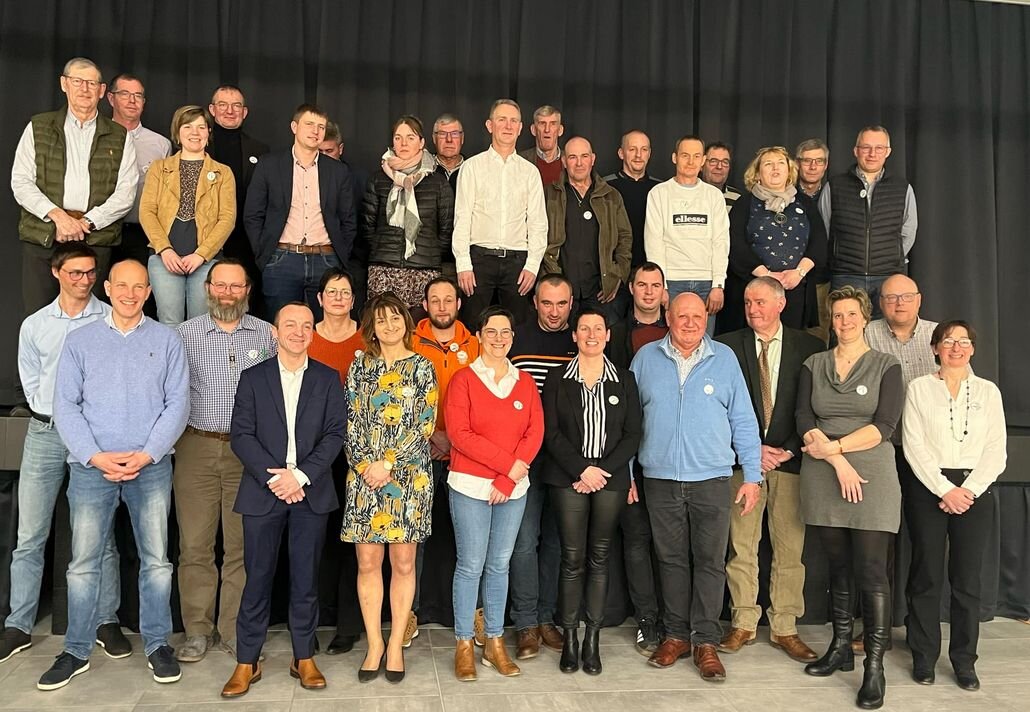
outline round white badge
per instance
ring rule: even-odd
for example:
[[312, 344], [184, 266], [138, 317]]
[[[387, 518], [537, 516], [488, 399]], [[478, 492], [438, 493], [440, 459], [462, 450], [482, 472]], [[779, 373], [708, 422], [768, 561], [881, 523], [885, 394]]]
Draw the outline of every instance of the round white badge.
[[608, 399], [608, 402], [612, 405], [616, 405], [620, 402], [618, 397], [615, 395], [610, 395]]
[[456, 342], [452, 342], [449, 347], [450, 352], [456, 352], [459, 350], [459, 346]]
[[255, 164], [259, 161], [258, 160], [257, 156], [256, 156], [251, 155], [248, 160], [251, 164]]
[[413, 387], [407, 386], [402, 389], [402, 397], [409, 398], [413, 397], [415, 392]]
[[860, 197], [862, 198], [866, 198], [867, 196], [867, 191], [866, 189], [862, 189], [860, 192]]
[[583, 213], [583, 218], [588, 221], [592, 219], [593, 215], [591, 211], [588, 210]]
[[209, 171], [207, 174], [207, 179], [211, 182], [215, 181], [217, 177], [217, 174], [213, 171]]
[[703, 389], [705, 394], [710, 395], [714, 394], [714, 386], [710, 384], [706, 384]]
[[864, 385], [859, 385], [856, 389], [857, 394], [863, 396], [867, 394], [868, 392], [868, 388]]
[[468, 361], [468, 354], [464, 351], [459, 351], [457, 354], [457, 358], [459, 362], [463, 364]]
[[514, 408], [521, 411], [524, 407], [522, 402], [516, 399], [513, 403]]
[[257, 358], [258, 356], [258, 351], [255, 349], [251, 349], [253, 350], [248, 351], [248, 358], [253, 360]]
[[795, 209], [797, 214], [803, 214], [804, 212], [804, 210], [800, 207], [796, 207]]

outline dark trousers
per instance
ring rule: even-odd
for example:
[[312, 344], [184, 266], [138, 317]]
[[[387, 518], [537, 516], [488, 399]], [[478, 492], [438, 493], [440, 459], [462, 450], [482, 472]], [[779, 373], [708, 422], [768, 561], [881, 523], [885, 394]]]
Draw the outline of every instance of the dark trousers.
[[[555, 514], [548, 497], [547, 487], [537, 482], [531, 485], [526, 495], [526, 506], [509, 565], [510, 615], [517, 631], [543, 624], [554, 623], [558, 594], [558, 579], [561, 559], [560, 542]], [[531, 483], [534, 475], [531, 471]]]
[[480, 313], [494, 302], [495, 291], [500, 305], [512, 312], [515, 318], [515, 323], [519, 324], [526, 320], [529, 310], [529, 301], [527, 296], [520, 295], [518, 291], [518, 279], [524, 267], [527, 254], [525, 251], [508, 251], [504, 257], [484, 253], [484, 249], [474, 245], [469, 249], [476, 283], [476, 287], [472, 295], [463, 299], [462, 321], [475, 331]]
[[[442, 492], [447, 500], [446, 480], [448, 460], [431, 460], [431, 466], [433, 475], [434, 493], [434, 509], [435, 503]], [[415, 565], [416, 587], [411, 610], [417, 613], [420, 606], [421, 582], [425, 556], [425, 549], [427, 542], [421, 542], [417, 544]]]
[[261, 275], [261, 271], [257, 266], [253, 251], [242, 223], [242, 216], [238, 214], [238, 223], [222, 247], [222, 253], [224, 257], [229, 257], [239, 260], [249, 275], [252, 283], [249, 298], [249, 313], [259, 318], [272, 321], [274, 314], [268, 314], [265, 308]]
[[659, 563], [661, 587], [665, 606], [664, 623], [669, 637], [700, 644], [718, 644], [723, 636], [719, 619], [722, 609], [726, 582], [725, 567], [731, 511], [730, 477], [726, 476], [697, 482], [683, 482], [648, 478], [644, 479], [654, 543]]
[[[359, 636], [365, 628], [360, 609], [356, 588], [357, 570], [356, 548], [353, 543], [340, 541], [343, 512], [342, 507], [327, 515], [327, 530], [326, 555], [322, 558], [321, 589], [325, 601], [334, 603], [329, 607], [335, 610], [336, 631], [338, 635]], [[346, 483], [348, 468], [345, 454], [341, 452], [332, 465], [333, 481], [339, 502], [346, 502]]]
[[831, 583], [835, 581], [847, 581], [853, 583], [859, 593], [874, 592], [889, 594], [888, 564], [890, 545], [895, 535], [889, 532], [861, 530], [838, 527], [810, 526], [809, 528], [817, 533], [826, 554], [829, 566]]
[[585, 603], [586, 625], [600, 627], [603, 621], [609, 578], [609, 556], [611, 545], [627, 495], [626, 491], [604, 489], [588, 494], [580, 494], [571, 487], [551, 487], [550, 493], [556, 514], [561, 544], [561, 559], [559, 585], [559, 613], [562, 627], [566, 629], [578, 628], [580, 607]]
[[623, 542], [623, 558], [629, 596], [633, 606], [636, 619], [648, 618], [657, 621], [659, 617], [659, 602], [656, 590], [656, 573], [653, 561], [651, 524], [648, 513], [646, 495], [642, 477], [637, 475], [637, 486], [638, 501], [623, 508], [620, 514], [620, 520]]
[[283, 531], [288, 528], [288, 547], [290, 571], [290, 600], [288, 618], [294, 657], [298, 659], [312, 658], [314, 652], [315, 632], [318, 622], [318, 568], [324, 542], [328, 515], [314, 513], [306, 500], [289, 505], [277, 499], [271, 511], [264, 515], [243, 515], [244, 549], [244, 563], [247, 576], [237, 620], [237, 661], [242, 664], [257, 664], [266, 637], [269, 621], [272, 589]]
[[[52, 274], [50, 264], [53, 248], [46, 248], [32, 243], [22, 242], [22, 293], [25, 316], [30, 315], [53, 301], [59, 294], [59, 284]], [[107, 276], [111, 262], [111, 247], [91, 246], [97, 255], [97, 280], [92, 292], [99, 298], [107, 301], [103, 283]]]
[[[949, 656], [955, 670], [970, 671], [976, 662], [980, 612], [982, 559], [993, 523], [993, 495], [991, 490], [985, 491], [963, 515], [946, 514], [938, 508], [939, 499], [912, 474], [901, 480], [905, 516], [912, 544], [912, 556], [906, 593], [908, 609], [907, 638], [917, 668], [932, 669], [940, 655], [941, 643], [940, 617], [942, 589], [947, 558], [947, 578], [951, 588], [950, 617], [951, 632]], [[941, 470], [953, 484], [960, 485], [967, 475], [962, 470]]]
[[300, 254], [277, 249], [262, 271], [262, 285], [266, 310], [269, 320], [273, 320], [279, 309], [285, 304], [296, 301], [306, 303], [312, 310], [316, 323], [322, 319], [322, 310], [317, 298], [321, 277], [328, 268], [340, 266], [340, 261], [336, 253], [322, 254]]
[[[137, 223], [124, 222], [122, 226], [121, 244], [112, 248], [110, 262], [114, 264], [125, 259], [134, 259], [147, 267], [151, 252], [148, 239], [142, 227]], [[144, 306], [144, 313], [153, 319], [157, 319], [156, 303], [155, 298], [152, 292]], [[104, 280], [97, 279], [100, 284]]]

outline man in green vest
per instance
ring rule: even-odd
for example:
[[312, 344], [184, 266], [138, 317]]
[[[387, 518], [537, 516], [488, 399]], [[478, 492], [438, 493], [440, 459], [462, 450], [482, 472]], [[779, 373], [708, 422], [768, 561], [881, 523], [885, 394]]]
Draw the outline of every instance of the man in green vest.
[[67, 107], [33, 116], [22, 135], [16, 150], [11, 183], [14, 197], [22, 208], [18, 234], [23, 243], [22, 293], [26, 313], [33, 313], [52, 301], [58, 293], [50, 269], [50, 257], [55, 243], [84, 240], [97, 252], [97, 284], [103, 283], [110, 261], [111, 247], [120, 243], [122, 219], [134, 204], [138, 177], [133, 139], [122, 126], [100, 115], [97, 108], [106, 88], [99, 68], [89, 59], [77, 57], [67, 61], [60, 78], [60, 85], [67, 98]]

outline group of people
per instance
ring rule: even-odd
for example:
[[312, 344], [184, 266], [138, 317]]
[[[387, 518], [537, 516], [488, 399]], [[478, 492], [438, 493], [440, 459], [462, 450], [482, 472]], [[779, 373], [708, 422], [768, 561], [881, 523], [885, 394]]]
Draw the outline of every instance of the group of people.
[[[31, 645], [47, 534], [67, 461], [73, 539], [66, 646], [38, 687], [55, 690], [87, 670], [94, 640], [113, 658], [132, 653], [117, 623], [118, 573], [111, 521], [119, 500], [127, 503], [140, 555], [140, 631], [155, 681], [172, 682], [217, 643], [238, 662], [222, 696], [240, 697], [259, 679], [279, 543], [288, 530], [292, 674], [309, 690], [327, 685], [314, 660], [319, 607], [316, 578], [327, 531], [341, 561], [333, 654], [349, 651], [362, 631], [369, 641], [357, 678], [403, 680], [404, 650], [415, 635], [424, 544], [432, 533], [434, 500], [443, 486], [455, 536], [455, 676], [475, 681], [477, 642], [483, 664], [506, 676], [521, 674], [501, 640], [507, 611], [517, 631], [515, 660], [537, 657], [541, 645], [560, 653], [559, 669], [598, 674], [610, 551], [620, 529], [640, 652], [661, 669], [688, 655], [707, 682], [727, 678], [719, 653], [735, 653], [757, 639], [758, 548], [766, 512], [772, 545], [770, 642], [817, 676], [854, 668], [853, 617], [860, 600], [866, 663], [858, 705], [874, 710], [884, 699], [883, 653], [890, 642], [890, 557], [903, 510], [913, 543], [907, 627], [915, 680], [930, 685], [941, 646], [939, 612], [946, 542], [950, 540], [952, 604], [950, 658], [960, 687], [975, 690], [980, 560], [992, 517], [990, 486], [1005, 467], [1005, 428], [1000, 392], [969, 369], [977, 334], [966, 321], [930, 322], [919, 317], [921, 294], [905, 272], [917, 225], [912, 187], [885, 169], [890, 135], [877, 125], [859, 131], [851, 170], [825, 181], [829, 152], [821, 140], [760, 149], [744, 174], [745, 194], [728, 186], [731, 147], [686, 135], [674, 145], [675, 176], [664, 184], [647, 175], [651, 141], [638, 129], [622, 136], [620, 172], [601, 178], [589, 140], [574, 136], [561, 147], [562, 114], [550, 105], [533, 112], [534, 148], [516, 154], [522, 110], [509, 98], [494, 102], [486, 124], [491, 147], [464, 160], [462, 122], [446, 113], [432, 126], [437, 155], [427, 152], [421, 120], [405, 115], [392, 125], [392, 144], [367, 184], [341, 159], [342, 141], [320, 108], [303, 104], [292, 117], [293, 148], [270, 155], [239, 128], [248, 113], [239, 88], [220, 86], [208, 107], [183, 106], [172, 120], [175, 155], [138, 123], [145, 98], [139, 79], [119, 74], [109, 91], [115, 122], [96, 111], [106, 85], [92, 61], [69, 60], [60, 79], [69, 107], [31, 119], [17, 150], [11, 186], [23, 210], [25, 320], [19, 340], [19, 369], [32, 417], [23, 455], [11, 607], [0, 646], [0, 662]], [[830, 558], [832, 641], [821, 658], [799, 638], [795, 622], [804, 613], [802, 548], [809, 527]], [[180, 533], [179, 584], [186, 641], [172, 650], [167, 523], [173, 492]], [[732, 602], [731, 628], [724, 635], [719, 619], [727, 585]], [[220, 571], [213, 556], [219, 527], [225, 550]], [[387, 596], [392, 627], [384, 638], [380, 617]], [[161, 325], [143, 315], [152, 291]], [[388, 594], [381, 569], [388, 555], [392, 572]], [[102, 284], [110, 306], [91, 293]]]

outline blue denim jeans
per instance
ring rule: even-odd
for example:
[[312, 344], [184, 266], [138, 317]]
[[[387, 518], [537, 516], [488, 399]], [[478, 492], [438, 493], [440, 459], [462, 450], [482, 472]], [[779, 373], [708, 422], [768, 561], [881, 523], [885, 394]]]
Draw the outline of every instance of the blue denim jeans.
[[269, 321], [273, 320], [278, 310], [288, 302], [299, 301], [307, 303], [314, 313], [316, 323], [322, 319], [322, 310], [317, 299], [317, 295], [323, 273], [329, 268], [342, 266], [336, 253], [324, 254], [300, 254], [277, 249], [262, 271], [262, 287]]
[[489, 638], [503, 635], [504, 620], [508, 589], [509, 565], [527, 501], [526, 496], [493, 506], [486, 501], [472, 498], [450, 489], [449, 500], [455, 538], [457, 558], [452, 590], [456, 640], [469, 640], [473, 639], [473, 623], [481, 582], [486, 634]]
[[81, 659], [88, 659], [95, 640], [100, 569], [104, 543], [111, 535], [114, 514], [120, 500], [125, 502], [129, 511], [140, 561], [139, 576], [140, 631], [147, 656], [166, 643], [172, 631], [170, 604], [172, 566], [167, 556], [168, 546], [167, 525], [170, 508], [172, 475], [171, 456], [166, 456], [160, 461], [143, 468], [135, 479], [123, 482], [107, 481], [96, 468], [71, 463], [68, 492], [72, 530], [72, 557], [67, 574], [68, 596], [68, 626], [65, 639], [65, 651]]
[[511, 616], [517, 631], [543, 624], [554, 624], [557, 606], [559, 573], [561, 558], [560, 538], [555, 513], [548, 500], [548, 488], [537, 480], [530, 487], [526, 495], [526, 505], [511, 561]]
[[[67, 451], [56, 429], [32, 417], [28, 423], [18, 484], [18, 543], [12, 557], [11, 568], [10, 612], [4, 625], [9, 628], [16, 628], [27, 634], [31, 632], [36, 620], [46, 544], [49, 536], [55, 504], [65, 477]], [[113, 534], [107, 537], [101, 556], [101, 570], [97, 608], [97, 625], [118, 622], [117, 612], [120, 602], [119, 558]]]
[[[704, 301], [706, 301], [710, 293], [712, 286], [711, 280], [669, 280], [667, 284], [668, 296], [670, 304], [675, 297], [682, 293], [689, 292], [696, 294]], [[714, 331], [716, 319], [716, 315], [712, 314], [708, 318], [706, 329], [706, 333], [710, 336], [714, 336]]]
[[830, 282], [830, 291], [835, 290], [848, 285], [862, 289], [868, 294], [872, 305], [872, 319], [878, 319], [883, 317], [879, 304], [880, 288], [890, 275], [884, 275], [880, 276], [874, 275], [832, 274]]
[[157, 310], [158, 319], [161, 323], [174, 328], [184, 321], [207, 313], [206, 293], [204, 283], [213, 264], [212, 260], [204, 263], [189, 275], [174, 274], [168, 271], [159, 255], [151, 255], [148, 261], [148, 271]]

